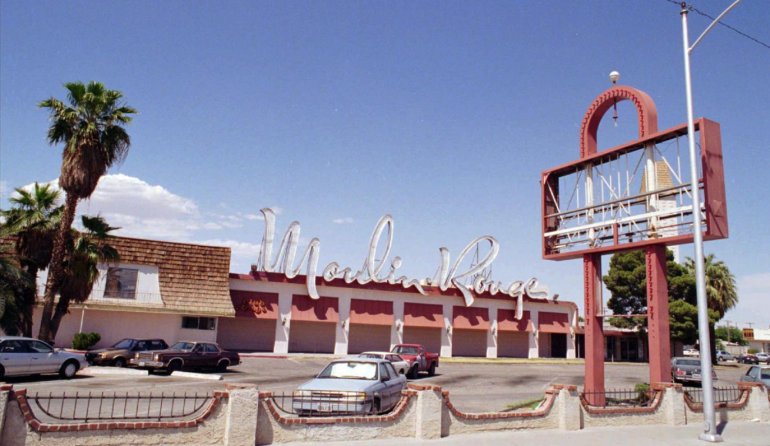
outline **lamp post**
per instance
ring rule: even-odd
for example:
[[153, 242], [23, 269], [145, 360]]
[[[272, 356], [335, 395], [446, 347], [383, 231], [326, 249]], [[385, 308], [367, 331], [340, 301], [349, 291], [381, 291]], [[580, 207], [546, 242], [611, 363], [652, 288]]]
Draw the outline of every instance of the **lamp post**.
[[691, 190], [693, 203], [693, 210], [696, 290], [698, 314], [698, 321], [703, 397], [704, 421], [704, 432], [699, 435], [699, 439], [710, 442], [721, 442], [722, 438], [716, 430], [710, 342], [707, 299], [705, 289], [705, 283], [702, 226], [701, 221], [701, 206], [699, 192], [694, 135], [694, 125], [690, 68], [690, 54], [712, 28], [731, 10], [742, 0], [736, 0], [722, 12], [690, 46], [689, 41], [687, 22], [688, 9], [685, 1], [681, 3], [682, 8], [681, 12], [683, 35], [684, 61], [688, 127]]

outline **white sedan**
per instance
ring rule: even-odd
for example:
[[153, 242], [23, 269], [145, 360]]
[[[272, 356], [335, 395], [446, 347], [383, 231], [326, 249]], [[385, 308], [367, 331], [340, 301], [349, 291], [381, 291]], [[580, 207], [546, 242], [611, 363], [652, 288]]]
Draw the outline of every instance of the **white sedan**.
[[9, 376], [15, 376], [51, 373], [58, 373], [61, 377], [69, 379], [73, 377], [79, 369], [87, 366], [84, 355], [71, 353], [55, 349], [45, 342], [31, 338], [12, 336], [2, 336], [0, 340], [0, 379]]
[[358, 356], [364, 358], [378, 358], [387, 360], [391, 362], [396, 371], [400, 374], [405, 374], [409, 369], [409, 363], [405, 360], [399, 355], [391, 352], [375, 351], [369, 351], [365, 352], [361, 352]]

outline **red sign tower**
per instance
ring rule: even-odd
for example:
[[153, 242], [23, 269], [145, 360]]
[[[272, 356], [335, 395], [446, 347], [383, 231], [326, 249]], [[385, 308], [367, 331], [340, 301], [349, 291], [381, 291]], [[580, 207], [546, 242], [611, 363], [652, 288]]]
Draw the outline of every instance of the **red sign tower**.
[[[584, 391], [592, 404], [604, 405], [604, 348], [601, 255], [608, 253], [641, 249], [645, 251], [647, 278], [647, 314], [632, 316], [646, 316], [648, 321], [650, 383], [670, 382], [670, 339], [666, 266], [666, 246], [693, 242], [693, 219], [701, 218], [704, 240], [726, 238], [728, 234], [720, 129], [718, 123], [702, 118], [695, 122], [697, 143], [700, 147], [699, 190], [691, 191], [688, 170], [681, 167], [688, 165], [687, 144], [687, 124], [658, 132], [657, 109], [649, 95], [632, 87], [615, 85], [595, 98], [584, 116], [580, 134], [580, 159], [543, 172], [541, 176], [543, 257], [550, 260], [583, 259], [585, 324], [585, 376]], [[637, 111], [639, 136], [637, 140], [601, 152], [597, 152], [597, 131], [604, 114], [622, 100], [632, 102]], [[701, 209], [693, 209], [693, 194], [700, 194]]]

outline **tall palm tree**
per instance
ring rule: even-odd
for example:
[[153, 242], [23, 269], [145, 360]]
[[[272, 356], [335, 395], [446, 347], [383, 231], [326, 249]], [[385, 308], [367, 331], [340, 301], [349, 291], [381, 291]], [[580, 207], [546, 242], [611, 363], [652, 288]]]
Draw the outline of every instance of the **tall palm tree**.
[[131, 114], [135, 114], [136, 110], [121, 103], [122, 92], [106, 89], [103, 84], [93, 81], [85, 85], [81, 82], [66, 83], [69, 105], [53, 97], [40, 103], [40, 107], [49, 109], [52, 122], [48, 131], [48, 140], [52, 145], [64, 143], [59, 184], [66, 194], [65, 205], [60, 225], [55, 238], [46, 289], [39, 338], [52, 342], [55, 338], [58, 325], [53, 325], [53, 316], [55, 297], [65, 279], [66, 240], [72, 226], [78, 201], [90, 197], [101, 178], [113, 164], [121, 162], [127, 154], [130, 146], [130, 138], [123, 126], [131, 121]]
[[5, 334], [11, 335], [15, 335], [19, 333], [18, 319], [18, 296], [22, 295], [26, 289], [32, 287], [32, 283], [27, 274], [20, 268], [13, 255], [6, 245], [0, 245], [0, 327]]
[[[709, 310], [718, 317], [715, 319], [710, 318], [709, 330], [710, 334], [710, 344], [712, 363], [716, 364], [716, 350], [715, 327], [716, 322], [722, 319], [727, 311], [735, 307], [738, 301], [737, 288], [735, 278], [727, 266], [723, 261], [714, 261], [716, 257], [712, 254], [708, 254], [704, 260], [704, 264], [707, 304]], [[688, 257], [686, 263], [687, 268], [694, 276], [695, 272], [695, 263], [693, 259]]]
[[119, 255], [116, 249], [108, 244], [109, 233], [119, 228], [109, 226], [101, 216], [91, 217], [83, 215], [82, 222], [85, 232], [73, 231], [69, 249], [70, 253], [65, 270], [65, 275], [60, 288], [60, 297], [52, 318], [51, 325], [54, 333], [58, 330], [62, 317], [67, 314], [70, 301], [81, 303], [87, 300], [99, 275], [98, 263], [115, 263], [119, 261]]
[[[49, 183], [41, 185], [36, 182], [31, 191], [20, 188], [15, 189], [15, 194], [8, 200], [15, 206], [9, 210], [0, 213], [5, 219], [5, 227], [10, 233], [15, 235], [15, 249], [19, 259], [19, 264], [35, 285], [39, 270], [47, 268], [51, 258], [55, 231], [61, 220], [62, 206], [57, 206], [60, 194], [58, 189], [53, 188]], [[37, 295], [35, 286], [24, 288], [24, 293], [16, 303], [18, 311], [18, 331], [25, 336], [32, 336], [32, 316]]]

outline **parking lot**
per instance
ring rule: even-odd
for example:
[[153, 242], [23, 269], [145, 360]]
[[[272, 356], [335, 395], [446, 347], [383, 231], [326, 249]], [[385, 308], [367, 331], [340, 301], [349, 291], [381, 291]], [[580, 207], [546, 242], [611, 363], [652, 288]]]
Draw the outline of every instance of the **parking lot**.
[[[288, 357], [244, 357], [242, 364], [222, 374], [222, 380], [212, 380], [209, 373], [201, 377], [187, 376], [87, 375], [80, 372], [73, 380], [62, 380], [57, 375], [9, 378], [5, 381], [17, 389], [26, 388], [31, 392], [76, 393], [145, 393], [162, 394], [205, 393], [224, 388], [224, 383], [257, 385], [261, 391], [284, 392], [290, 393], [300, 384], [318, 373], [334, 357], [297, 355]], [[425, 375], [410, 381], [438, 385], [449, 391], [453, 402], [460, 410], [471, 412], [503, 410], [509, 404], [542, 397], [549, 385], [556, 383], [582, 386], [584, 365], [579, 361], [540, 360], [509, 362], [511, 361], [451, 358], [443, 361], [433, 377]], [[648, 381], [648, 369], [646, 363], [606, 363], [606, 389], [617, 388], [628, 389], [639, 383]], [[749, 366], [729, 363], [714, 367], [718, 377], [717, 386], [734, 385]]]

